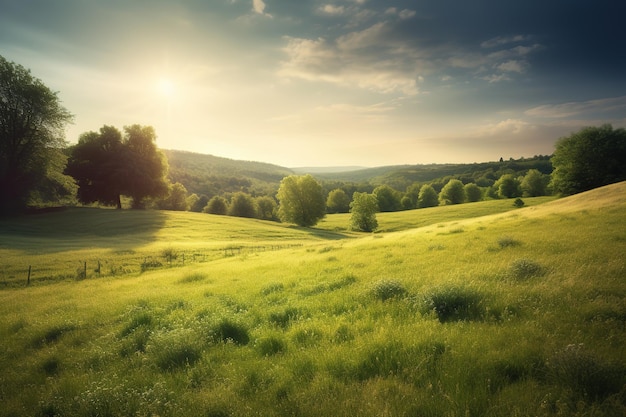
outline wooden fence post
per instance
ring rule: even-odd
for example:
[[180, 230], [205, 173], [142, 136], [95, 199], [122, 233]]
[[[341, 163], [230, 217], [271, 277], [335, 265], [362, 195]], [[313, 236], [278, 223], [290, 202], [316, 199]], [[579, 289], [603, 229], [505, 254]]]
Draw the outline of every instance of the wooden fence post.
[[30, 285], [31, 271], [32, 267], [33, 266], [29, 265], [27, 281], [27, 286]]

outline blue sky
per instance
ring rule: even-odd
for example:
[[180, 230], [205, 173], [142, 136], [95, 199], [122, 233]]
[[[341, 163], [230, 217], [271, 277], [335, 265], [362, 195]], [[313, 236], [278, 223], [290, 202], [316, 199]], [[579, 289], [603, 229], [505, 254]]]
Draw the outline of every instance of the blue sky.
[[416, 1], [368, 0], [182, 0], [178, 1], [0, 0], [0, 55], [24, 66], [56, 92], [76, 120], [67, 130], [67, 140], [74, 144], [81, 133], [107, 125], [122, 126], [137, 123], [155, 126], [160, 148], [186, 150], [232, 158], [274, 163], [289, 167], [345, 165], [373, 166], [416, 163], [477, 162], [553, 153], [555, 141], [585, 126], [611, 123], [615, 127], [626, 127], [626, 38], [622, 24], [626, 3], [613, 0], [511, 0], [428, 0]]

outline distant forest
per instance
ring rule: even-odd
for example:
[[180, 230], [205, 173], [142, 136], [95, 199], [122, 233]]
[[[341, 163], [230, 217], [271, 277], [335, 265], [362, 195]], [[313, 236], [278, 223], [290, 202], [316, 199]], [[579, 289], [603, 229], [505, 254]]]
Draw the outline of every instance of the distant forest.
[[[388, 166], [362, 169], [344, 172], [310, 172], [322, 185], [327, 193], [334, 189], [341, 188], [351, 195], [354, 191], [371, 192], [378, 186], [386, 185], [400, 192], [404, 192], [412, 185], [417, 184], [421, 185], [430, 184], [438, 193], [450, 179], [458, 179], [464, 184], [473, 183], [484, 188], [492, 187], [499, 178], [506, 174], [522, 177], [530, 170], [534, 169], [545, 175], [550, 175], [553, 169], [549, 155], [540, 155], [530, 158], [511, 159], [499, 161], [465, 164], [436, 164]], [[209, 198], [231, 194], [237, 192], [244, 192], [256, 197], [266, 195], [273, 196], [278, 189], [281, 180], [286, 176], [296, 174], [293, 169], [265, 163], [235, 160], [208, 155], [174, 150], [163, 150], [169, 161], [169, 177], [172, 183], [181, 183], [190, 194], [204, 195]], [[298, 170], [297, 174], [305, 174], [307, 170]]]

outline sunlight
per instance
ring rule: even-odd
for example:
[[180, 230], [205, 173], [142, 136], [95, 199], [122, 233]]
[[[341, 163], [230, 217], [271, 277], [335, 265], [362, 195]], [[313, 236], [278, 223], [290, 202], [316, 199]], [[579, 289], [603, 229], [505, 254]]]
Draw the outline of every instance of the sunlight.
[[157, 83], [156, 87], [159, 94], [167, 98], [168, 98], [172, 97], [175, 93], [176, 89], [174, 84], [170, 79], [166, 78], [160, 78]]

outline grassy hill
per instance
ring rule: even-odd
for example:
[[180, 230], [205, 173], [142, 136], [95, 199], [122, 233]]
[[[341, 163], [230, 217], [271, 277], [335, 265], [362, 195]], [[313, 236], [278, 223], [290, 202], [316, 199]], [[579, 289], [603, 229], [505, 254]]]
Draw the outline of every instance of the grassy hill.
[[[626, 182], [558, 200], [538, 200], [530, 207], [506, 211], [490, 202], [459, 206], [453, 211], [445, 207], [381, 215], [379, 220], [385, 232], [371, 235], [346, 233], [332, 215], [317, 229], [304, 229], [266, 222], [189, 213], [70, 210], [0, 222], [0, 265], [7, 283], [25, 279], [14, 263], [38, 263], [54, 273], [62, 270], [58, 264], [73, 263], [79, 270], [85, 258], [118, 258], [129, 269], [98, 276], [90, 266], [85, 280], [76, 272], [45, 284], [35, 279], [29, 287], [9, 285], [0, 291], [0, 416], [18, 415], [303, 416], [492, 416], [625, 415], [626, 395]], [[140, 272], [131, 257], [151, 257], [163, 264]], [[186, 253], [185, 265], [178, 256], [170, 267], [163, 254]], [[191, 261], [192, 253], [205, 254], [205, 258]]]

